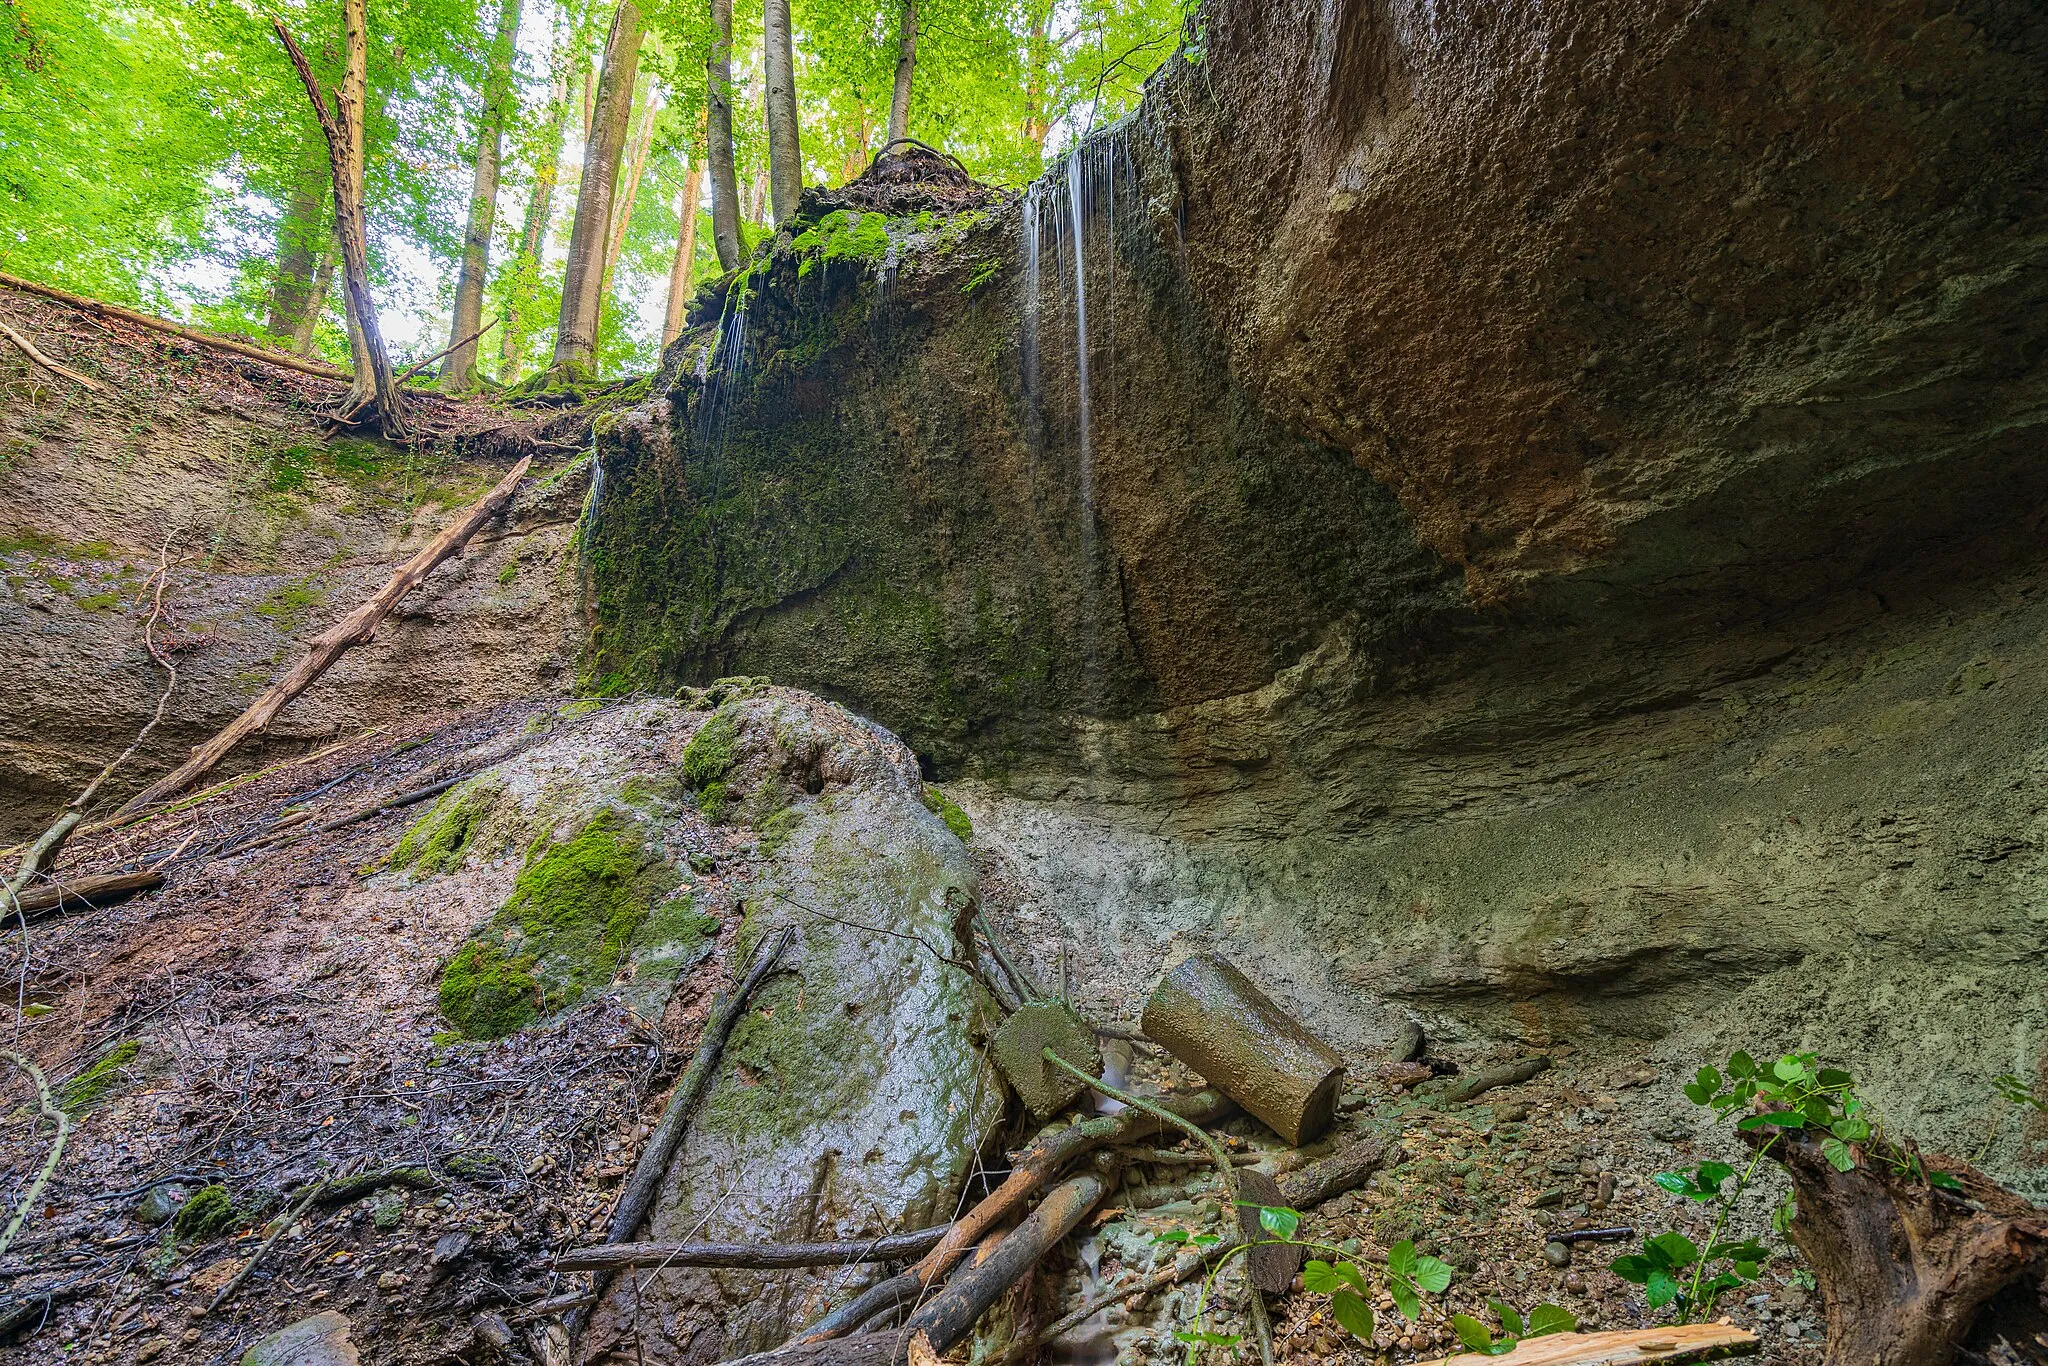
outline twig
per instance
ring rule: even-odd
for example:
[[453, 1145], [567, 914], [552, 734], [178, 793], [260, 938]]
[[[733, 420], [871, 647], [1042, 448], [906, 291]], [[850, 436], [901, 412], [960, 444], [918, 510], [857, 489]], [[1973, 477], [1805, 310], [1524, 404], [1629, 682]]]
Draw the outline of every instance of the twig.
[[96, 394], [104, 395], [107, 391], [106, 387], [96, 380], [53, 361], [34, 346], [27, 338], [5, 323], [0, 321], [0, 331], [35, 364], [55, 375], [72, 381]]
[[1018, 994], [1027, 1002], [1043, 999], [1044, 994], [1029, 975], [1022, 971], [1010, 955], [995, 932], [986, 915], [977, 916], [977, 922], [995, 957], [1011, 980]]
[[[752, 967], [731, 995], [715, 1004], [694, 1057], [672, 1093], [662, 1117], [638, 1159], [608, 1225], [607, 1242], [625, 1243], [644, 1221], [668, 1167], [682, 1141], [692, 1111], [710, 1085], [726, 1043], [751, 994], [772, 971], [794, 935], [794, 927], [786, 925], [774, 932], [758, 951]], [[575, 1310], [564, 1320], [572, 1352], [584, 1316], [582, 1310]], [[612, 1277], [608, 1271], [600, 1271], [593, 1280], [592, 1295], [601, 1298]]]
[[56, 1137], [42, 1166], [30, 1183], [22, 1200], [4, 1232], [0, 1232], [0, 1254], [4, 1254], [17, 1235], [28, 1212], [32, 1209], [59, 1163], [72, 1126], [71, 1116], [54, 1103], [45, 1073], [23, 1054], [10, 1050], [0, 1050], [0, 1056], [26, 1071], [35, 1085], [42, 1114], [55, 1120], [57, 1127]]
[[295, 1207], [291, 1208], [275, 1222], [273, 1230], [230, 1280], [201, 1311], [201, 1317], [216, 1309], [235, 1293], [275, 1243], [314, 1202], [328, 1184], [324, 1179], [313, 1183]]

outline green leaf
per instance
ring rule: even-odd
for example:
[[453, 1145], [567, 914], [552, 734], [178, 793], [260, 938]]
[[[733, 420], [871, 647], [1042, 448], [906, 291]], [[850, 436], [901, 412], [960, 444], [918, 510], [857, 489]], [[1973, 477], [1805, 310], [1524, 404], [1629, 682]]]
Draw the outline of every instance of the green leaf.
[[1291, 1240], [1298, 1229], [1301, 1217], [1298, 1212], [1290, 1208], [1260, 1206], [1258, 1217], [1260, 1225], [1263, 1230], [1282, 1240]]
[[1710, 1104], [1715, 1092], [1695, 1082], [1686, 1084], [1681, 1088], [1686, 1097], [1694, 1103], [1700, 1105]]
[[1795, 1082], [1806, 1079], [1807, 1069], [1798, 1056], [1787, 1054], [1777, 1060], [1772, 1069], [1773, 1073], [1780, 1081]]
[[1661, 1253], [1673, 1269], [1683, 1268], [1691, 1265], [1699, 1259], [1699, 1251], [1696, 1245], [1683, 1235], [1675, 1232], [1668, 1232], [1645, 1241], [1646, 1252]]
[[1945, 1172], [1927, 1172], [1927, 1179], [1930, 1185], [1943, 1189], [1953, 1191], [1963, 1191], [1962, 1183], [1954, 1176]]
[[1554, 1304], [1542, 1304], [1533, 1309], [1529, 1315], [1527, 1336], [1531, 1337], [1576, 1330], [1578, 1320], [1567, 1310]]
[[1743, 1051], [1737, 1051], [1731, 1055], [1728, 1064], [1729, 1075], [1739, 1078], [1755, 1077], [1758, 1068], [1750, 1055]]
[[1394, 1245], [1389, 1251], [1387, 1261], [1388, 1271], [1397, 1277], [1413, 1277], [1416, 1266], [1416, 1255], [1413, 1242], [1405, 1240]]
[[1834, 1123], [1831, 1127], [1831, 1131], [1836, 1138], [1851, 1144], [1864, 1142], [1869, 1138], [1871, 1131], [1869, 1123], [1859, 1118], [1845, 1118]]
[[1734, 1167], [1722, 1162], [1709, 1160], [1698, 1164], [1696, 1175], [1696, 1183], [1702, 1188], [1718, 1195], [1721, 1184], [1735, 1175]]
[[1227, 1335], [1209, 1331], [1175, 1330], [1174, 1337], [1181, 1342], [1190, 1345], [1227, 1347], [1234, 1346], [1241, 1341], [1241, 1335]]
[[1192, 1236], [1188, 1230], [1180, 1229], [1173, 1229], [1155, 1235], [1153, 1241], [1158, 1244], [1167, 1245], [1183, 1245], [1189, 1242]]
[[1418, 1320], [1420, 1312], [1420, 1300], [1412, 1282], [1404, 1278], [1391, 1278], [1387, 1287], [1398, 1311], [1405, 1317], [1411, 1320]]
[[1192, 1236], [1190, 1240], [1194, 1246], [1206, 1247], [1218, 1245], [1222, 1240], [1219, 1234], [1204, 1233]]
[[1774, 1230], [1782, 1236], [1788, 1232], [1797, 1215], [1797, 1203], [1795, 1194], [1788, 1191], [1784, 1199], [1773, 1213], [1772, 1224]]
[[1646, 1286], [1646, 1299], [1650, 1308], [1655, 1309], [1661, 1308], [1677, 1297], [1680, 1289], [1678, 1281], [1666, 1271], [1656, 1271], [1649, 1275]]
[[1493, 1343], [1492, 1334], [1482, 1322], [1468, 1315], [1460, 1313], [1452, 1316], [1451, 1325], [1459, 1341], [1470, 1350], [1488, 1353]]
[[1610, 1264], [1610, 1271], [1631, 1283], [1644, 1284], [1654, 1272], [1660, 1269], [1659, 1263], [1646, 1256], [1630, 1253], [1614, 1259]]
[[1359, 1268], [1350, 1262], [1340, 1262], [1334, 1269], [1338, 1277], [1362, 1295], [1367, 1293], [1365, 1280]]
[[1450, 1285], [1453, 1279], [1453, 1269], [1445, 1262], [1432, 1256], [1421, 1256], [1417, 1260], [1414, 1278], [1421, 1289], [1430, 1293], [1440, 1293]]
[[1759, 1273], [1759, 1264], [1753, 1261], [1738, 1261], [1734, 1263], [1735, 1273], [1744, 1281], [1755, 1280]]
[[1817, 1079], [1819, 1085], [1830, 1088], [1842, 1088], [1852, 1086], [1854, 1081], [1848, 1072], [1837, 1069], [1823, 1069], [1818, 1072]]
[[1806, 1117], [1798, 1111], [1779, 1110], [1749, 1117], [1738, 1123], [1738, 1129], [1750, 1130], [1769, 1125], [1790, 1129], [1803, 1129], [1806, 1124]]
[[1332, 1312], [1340, 1326], [1361, 1339], [1370, 1340], [1375, 1328], [1375, 1318], [1371, 1309], [1359, 1296], [1345, 1290], [1339, 1290], [1332, 1295]]
[[1669, 1192], [1681, 1194], [1688, 1194], [1692, 1188], [1689, 1178], [1682, 1173], [1670, 1172], [1655, 1173], [1652, 1179], [1655, 1184]]
[[1339, 1289], [1342, 1283], [1329, 1263], [1311, 1258], [1305, 1264], [1302, 1271], [1304, 1288], [1311, 1293], [1329, 1295]]
[[1523, 1318], [1512, 1306], [1496, 1298], [1489, 1298], [1488, 1304], [1498, 1317], [1505, 1332], [1515, 1338], [1525, 1335], [1526, 1328]]
[[1838, 1138], [1830, 1137], [1822, 1141], [1820, 1146], [1822, 1155], [1837, 1171], [1847, 1173], [1855, 1168], [1855, 1159], [1847, 1144]]

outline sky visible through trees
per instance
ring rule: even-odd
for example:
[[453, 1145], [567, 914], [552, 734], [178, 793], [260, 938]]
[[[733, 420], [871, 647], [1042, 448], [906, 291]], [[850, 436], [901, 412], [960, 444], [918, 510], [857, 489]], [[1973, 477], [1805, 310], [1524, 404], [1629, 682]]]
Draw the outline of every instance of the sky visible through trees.
[[[268, 7], [249, 0], [0, 0], [0, 270], [349, 364], [327, 155], [318, 122], [270, 22], [282, 20], [330, 91], [344, 68], [342, 0], [297, 0]], [[1087, 129], [1111, 123], [1134, 105], [1145, 77], [1175, 53], [1184, 32], [1184, 0], [916, 0], [908, 134], [958, 157], [980, 179], [1020, 187]], [[448, 345], [502, 0], [370, 0], [364, 171], [372, 282], [395, 362]], [[618, 0], [527, 0], [518, 13], [482, 318], [512, 321], [479, 344], [475, 370], [489, 380], [517, 379], [550, 363], [584, 152]], [[707, 58], [715, 31], [710, 0], [649, 0], [614, 201], [628, 212], [592, 249], [606, 252], [595, 359], [606, 376], [651, 367], [658, 353], [688, 184], [698, 188], [692, 281], [718, 274], [706, 161]], [[904, 0], [783, 0], [790, 12], [804, 184], [836, 185], [859, 172], [885, 141], [904, 43]], [[732, 9], [732, 121], [742, 235], [749, 247], [771, 228], [762, 0], [735, 0]]]

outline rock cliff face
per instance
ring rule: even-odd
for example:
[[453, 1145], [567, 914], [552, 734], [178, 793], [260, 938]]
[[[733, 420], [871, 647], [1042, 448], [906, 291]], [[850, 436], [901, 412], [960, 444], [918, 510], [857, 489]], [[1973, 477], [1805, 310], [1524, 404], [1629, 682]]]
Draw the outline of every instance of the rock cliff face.
[[[1483, 5], [1217, 5], [1131, 122], [1096, 139], [1030, 193], [968, 219], [891, 221], [888, 254], [867, 260], [822, 225], [734, 285], [721, 317], [671, 353], [664, 398], [605, 447], [606, 495], [590, 549], [596, 675], [627, 682], [748, 671], [825, 691], [901, 732], [940, 773], [968, 778], [968, 807], [1021, 872], [1026, 906], [1103, 965], [1086, 987], [1107, 1011], [1174, 940], [1269, 956], [1306, 1008], [1359, 1037], [1416, 1008], [1450, 1026], [1552, 1041], [1596, 1030], [1667, 1037], [1674, 1062], [1729, 1043], [1825, 1048], [1867, 1072], [1904, 1121], [1940, 1141], [1983, 1141], [1994, 1072], [2041, 1070], [2042, 769], [2038, 539], [2042, 493], [2047, 20], [2027, 5], [1711, 3], [1681, 8], [1616, 1], [1509, 10]], [[2039, 1142], [2004, 1129], [1992, 1150], [2005, 1175], [2039, 1185]]]

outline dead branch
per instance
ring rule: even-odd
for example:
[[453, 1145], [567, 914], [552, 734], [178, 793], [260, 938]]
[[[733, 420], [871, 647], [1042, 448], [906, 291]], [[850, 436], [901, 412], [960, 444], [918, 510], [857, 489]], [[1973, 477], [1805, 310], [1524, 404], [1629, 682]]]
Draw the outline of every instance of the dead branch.
[[324, 379], [347, 382], [352, 378], [347, 370], [208, 334], [138, 311], [65, 291], [0, 272], [0, 286], [41, 296], [200, 344]]
[[202, 1311], [202, 1316], [216, 1309], [236, 1292], [276, 1242], [321, 1194], [327, 1183], [323, 1181], [316, 1181], [310, 1185], [299, 1201], [276, 1220], [270, 1233], [227, 1283], [215, 1295]]
[[1354, 1139], [1321, 1160], [1283, 1177], [1279, 1184], [1286, 1205], [1297, 1210], [1306, 1210], [1356, 1188], [1384, 1163], [1387, 1149], [1384, 1143], [1368, 1139]]
[[1511, 1361], [1520, 1366], [1654, 1366], [1679, 1366], [1753, 1355], [1760, 1351], [1759, 1339], [1745, 1330], [1722, 1323], [1671, 1325], [1661, 1328], [1580, 1334], [1570, 1333], [1525, 1340], [1507, 1357], [1497, 1358], [1480, 1354], [1463, 1354], [1430, 1362], [1425, 1366], [1478, 1366], [1496, 1360]]
[[[475, 341], [497, 324], [498, 320], [494, 318], [469, 336], [415, 363], [394, 377], [393, 385], [401, 384], [423, 370], [429, 365], [463, 346]], [[366, 398], [346, 412], [329, 420], [337, 428], [348, 425], [361, 412], [373, 402], [375, 398]]]
[[1004, 1360], [1008, 1366], [1014, 1366], [1032, 1358], [1033, 1354], [1110, 1306], [1122, 1304], [1191, 1278], [1202, 1271], [1207, 1263], [1201, 1253], [1185, 1250], [1165, 1267], [1137, 1281], [1090, 1298], [1028, 1339], [1013, 1346]]
[[[616, 1205], [608, 1227], [608, 1243], [626, 1242], [644, 1221], [684, 1135], [692, 1112], [714, 1077], [726, 1043], [751, 994], [772, 971], [794, 935], [794, 927], [784, 925], [762, 943], [746, 976], [730, 995], [715, 1003], [696, 1053], [670, 1097], [662, 1117], [642, 1151]], [[565, 1321], [572, 1349], [583, 1318], [582, 1311], [572, 1311]], [[592, 1287], [594, 1296], [602, 1297], [610, 1278], [610, 1270], [599, 1270]]]
[[20, 1204], [0, 1237], [0, 1254], [4, 1254], [17, 1235], [27, 1215], [34, 1206], [59, 1163], [72, 1127], [71, 1116], [54, 1103], [45, 1074], [38, 1066], [24, 1055], [12, 1050], [0, 1050], [0, 1057], [12, 1062], [29, 1076], [36, 1089], [41, 1113], [56, 1123], [57, 1131], [51, 1148], [42, 1166], [28, 1185]]
[[99, 381], [62, 365], [49, 358], [30, 342], [27, 338], [4, 322], [0, 322], [0, 335], [4, 335], [32, 362], [50, 373], [78, 384], [94, 394], [103, 395], [109, 391]]
[[1485, 1092], [1502, 1086], [1518, 1084], [1529, 1080], [1551, 1066], [1551, 1060], [1546, 1056], [1536, 1056], [1476, 1073], [1453, 1088], [1445, 1098], [1454, 1103], [1466, 1102]]
[[774, 1269], [841, 1266], [902, 1260], [929, 1250], [944, 1236], [950, 1225], [862, 1240], [787, 1244], [758, 1244], [715, 1242], [650, 1243], [616, 1243], [570, 1250], [557, 1259], [554, 1269], [565, 1272], [672, 1266], [750, 1269]]
[[370, 600], [314, 640], [305, 658], [223, 731], [198, 749], [192, 759], [125, 802], [120, 812], [126, 814], [180, 792], [212, 768], [245, 739], [264, 731], [289, 702], [310, 686], [347, 650], [371, 639], [388, 614], [443, 561], [458, 552], [480, 526], [508, 503], [531, 462], [531, 456], [522, 458], [503, 480], [396, 572]]

